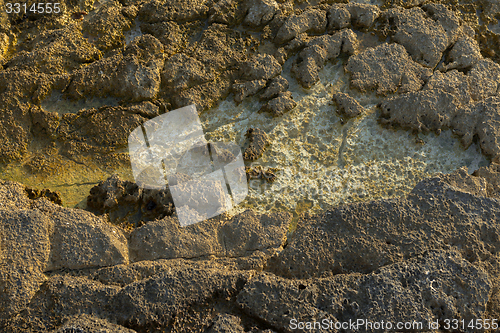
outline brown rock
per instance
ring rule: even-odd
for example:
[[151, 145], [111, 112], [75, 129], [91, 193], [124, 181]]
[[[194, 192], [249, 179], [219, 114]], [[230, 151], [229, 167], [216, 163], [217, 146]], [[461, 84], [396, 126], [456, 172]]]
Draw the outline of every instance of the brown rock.
[[72, 316], [65, 320], [64, 324], [49, 333], [65, 333], [77, 331], [78, 332], [88, 332], [111, 333], [134, 333], [137, 331], [109, 322], [109, 321], [85, 314], [78, 315]]
[[124, 31], [128, 30], [132, 28], [135, 15], [137, 15], [137, 11], [128, 11], [129, 14], [135, 14], [131, 17], [130, 15], [128, 17], [124, 15], [123, 8], [121, 4], [117, 1], [113, 0], [105, 3], [100, 6], [95, 10], [90, 12], [85, 18], [82, 24], [83, 31], [92, 43], [98, 47], [101, 51], [107, 51], [124, 46]]
[[16, 182], [6, 181], [0, 180], [0, 198], [2, 198], [0, 201], [0, 210], [12, 211], [30, 208], [31, 202], [28, 197], [25, 188], [22, 184]]
[[349, 11], [344, 4], [333, 4], [328, 11], [327, 15], [328, 21], [328, 32], [331, 33], [337, 30], [350, 27], [351, 23], [351, 15]]
[[241, 82], [237, 82], [232, 86], [232, 90], [234, 94], [234, 99], [237, 103], [241, 103], [246, 97], [254, 95], [261, 90], [266, 86], [266, 80], [260, 79], [262, 80], [256, 80]]
[[255, 28], [265, 25], [272, 20], [274, 16], [279, 9], [278, 3], [273, 0], [251, 0], [248, 5], [249, 9], [247, 14], [243, 22], [246, 25]]
[[162, 82], [166, 87], [169, 92], [176, 93], [182, 90], [188, 89], [200, 84], [212, 81], [215, 79], [214, 73], [207, 68], [202, 62], [183, 53], [178, 53], [169, 58], [165, 63], [162, 73]]
[[353, 98], [347, 94], [340, 92], [338, 92], [333, 94], [333, 99], [337, 105], [337, 113], [344, 117], [348, 117], [348, 118], [357, 116], [365, 111], [363, 107]]
[[[247, 313], [260, 319], [274, 324], [276, 328], [285, 332], [294, 332], [300, 322], [313, 328], [314, 322], [327, 323], [330, 330], [337, 322], [356, 323], [361, 317], [365, 320], [363, 324], [350, 326], [353, 330], [372, 331], [369, 327], [376, 327], [374, 323], [389, 322], [393, 323], [400, 322], [421, 323], [421, 327], [414, 326], [415, 331], [426, 330], [432, 322], [445, 320], [450, 317], [459, 316], [467, 321], [485, 314], [490, 293], [493, 288], [493, 284], [484, 269], [476, 267], [455, 251], [433, 250], [420, 255], [385, 266], [369, 274], [341, 274], [328, 278], [290, 279], [285, 279], [266, 273], [262, 273], [251, 280], [238, 295], [237, 302]], [[289, 265], [296, 265], [307, 259], [306, 255]], [[310, 246], [318, 246], [315, 239]], [[466, 332], [474, 332], [473, 328]]]
[[387, 10], [382, 14], [382, 18], [386, 23], [387, 27], [391, 32], [392, 39], [396, 42], [404, 46], [415, 62], [427, 67], [433, 68], [438, 64], [442, 57], [442, 53], [455, 41], [458, 34], [458, 26], [453, 29], [444, 21], [449, 20], [458, 19], [453, 12], [445, 10], [441, 8], [430, 6], [428, 10], [432, 10], [436, 12], [436, 17], [430, 18], [422, 8], [416, 7], [410, 9], [396, 8]]
[[310, 9], [299, 15], [292, 15], [288, 17], [277, 33], [277, 34], [274, 40], [276, 44], [282, 44], [289, 41], [303, 32], [314, 33], [322, 33], [326, 30], [327, 24], [326, 12], [318, 9]]
[[131, 261], [179, 258], [191, 258], [206, 257], [211, 255], [237, 257], [245, 256], [255, 251], [271, 248], [280, 248], [285, 238], [286, 231], [291, 220], [291, 215], [287, 213], [257, 215], [249, 210], [226, 221], [215, 218], [181, 228], [177, 219], [169, 217], [149, 223], [131, 232], [129, 245]]
[[464, 36], [458, 39], [451, 49], [448, 55], [449, 63], [445, 64], [444, 63], [440, 66], [440, 70], [444, 71], [448, 71], [452, 69], [467, 69], [476, 64], [482, 57], [478, 42], [473, 38], [468, 36]]
[[293, 99], [291, 92], [288, 91], [283, 93], [279, 93], [278, 97], [272, 99], [265, 104], [260, 110], [260, 112], [268, 112], [275, 116], [279, 116], [289, 111], [295, 107], [297, 103]]
[[227, 24], [225, 25], [233, 26], [237, 25], [241, 23], [245, 17], [247, 13], [247, 9], [243, 1], [239, 0], [222, 0], [216, 2], [210, 6], [209, 13], [208, 24], [215, 23]]
[[45, 199], [39, 199], [33, 203], [33, 208], [43, 213], [52, 223], [52, 229], [50, 235], [50, 244], [51, 248], [49, 260], [45, 268], [46, 271], [55, 270], [64, 268], [75, 269], [106, 266], [124, 263], [128, 263], [128, 256], [127, 241], [121, 229], [109, 224], [106, 220], [91, 213], [77, 209], [64, 208], [54, 204]]
[[432, 72], [430, 69], [423, 67], [412, 60], [403, 46], [395, 43], [393, 44], [383, 44], [372, 49], [368, 49], [361, 53], [351, 56], [348, 61], [346, 69], [351, 75], [351, 85], [363, 92], [368, 90], [375, 89], [379, 95], [383, 95], [397, 91], [401, 93], [420, 90], [424, 83], [431, 76]]
[[460, 103], [464, 106], [472, 102], [471, 93], [471, 89], [469, 85], [469, 81], [467, 76], [463, 73], [456, 70], [451, 70], [444, 73], [439, 71], [435, 71], [426, 84], [423, 89], [426, 90], [434, 90], [438, 89], [449, 93], [455, 96]]
[[265, 89], [260, 96], [261, 101], [262, 100], [269, 100], [269, 99], [277, 97], [279, 94], [288, 90], [289, 86], [288, 80], [287, 80], [283, 77], [280, 75], [270, 81]]
[[[46, 278], [43, 273], [47, 267], [50, 249], [49, 234], [53, 226], [50, 220], [38, 211], [24, 210], [20, 207], [9, 210], [0, 210], [0, 287], [2, 291], [0, 295], [0, 320], [7, 319], [24, 308], [30, 301]], [[15, 191], [15, 186], [10, 188]]]
[[177, 0], [169, 1], [164, 3], [156, 0], [152, 0], [141, 6], [138, 16], [141, 21], [149, 23], [154, 23], [164, 21], [174, 21], [181, 23], [208, 18], [209, 5], [207, 0]]
[[88, 63], [98, 60], [102, 57], [101, 53], [93, 44], [88, 42], [83, 36], [81, 31], [75, 25], [70, 25], [64, 28], [46, 31], [41, 33], [24, 47], [28, 49], [17, 54], [6, 64], [7, 68], [39, 72], [50, 74], [56, 74], [71, 73], [73, 70], [78, 69]]
[[489, 59], [482, 59], [477, 62], [472, 68], [468, 74], [468, 79], [471, 92], [471, 96], [474, 100], [478, 101], [487, 98], [487, 97], [497, 95], [498, 90], [500, 86], [500, 66], [496, 63]]
[[[493, 235], [497, 234], [497, 212], [500, 208], [498, 200], [470, 194], [471, 192], [484, 193], [481, 183], [465, 172], [461, 172], [452, 177], [438, 177], [426, 179], [419, 183], [406, 198], [383, 200], [345, 205], [313, 217], [305, 217], [298, 222], [296, 233], [279, 256], [271, 260], [269, 266], [272, 272], [288, 277], [305, 278], [325, 276], [333, 274], [357, 272], [362, 273], [374, 272], [381, 267], [422, 254], [431, 249], [457, 250], [470, 262], [485, 261], [493, 258], [500, 247], [500, 239], [496, 237], [481, 239], [481, 235], [488, 234]], [[459, 177], [465, 178], [460, 182]]]
[[500, 97], [490, 97], [480, 102], [474, 103], [462, 108], [452, 122], [452, 126], [455, 134], [459, 135], [464, 146], [469, 147], [472, 142], [475, 135], [479, 137], [479, 143], [483, 152], [492, 157], [495, 162], [500, 158], [500, 144], [499, 140], [500, 136], [499, 130], [495, 125], [500, 119]]
[[248, 61], [241, 64], [239, 72], [241, 78], [248, 80], [257, 80], [262, 79], [266, 80], [271, 79], [275, 77], [281, 73], [282, 67], [274, 57], [270, 55], [264, 54], [258, 54]]
[[354, 27], [367, 28], [371, 27], [380, 14], [381, 12], [378, 6], [369, 4], [352, 2], [345, 5], [350, 14], [350, 18], [353, 23]]
[[333, 35], [325, 35], [313, 38], [299, 54], [291, 69], [292, 73], [303, 87], [309, 88], [319, 80], [319, 72], [323, 67], [326, 61], [337, 58], [341, 52], [352, 54], [357, 51], [358, 43], [356, 36], [351, 29], [346, 29]]
[[107, 96], [112, 95], [130, 101], [139, 101], [156, 97], [159, 91], [161, 79], [160, 74], [164, 65], [164, 58], [162, 52], [163, 46], [157, 39], [150, 35], [143, 35], [135, 39], [127, 46], [122, 54], [118, 54], [95, 62], [77, 71], [73, 75], [73, 79], [66, 92], [73, 98], [78, 99], [88, 95], [97, 96]]
[[257, 128], [249, 128], [245, 135], [249, 140], [249, 146], [245, 150], [243, 156], [244, 160], [255, 160], [259, 158], [265, 150], [270, 143], [267, 134], [263, 131]]
[[452, 121], [459, 113], [460, 103], [454, 95], [440, 90], [422, 90], [424, 91], [412, 92], [388, 99], [381, 103], [382, 116], [389, 118], [383, 122], [400, 125], [405, 128], [410, 128], [417, 131], [435, 131], [440, 132], [442, 128], [451, 126]]
[[487, 196], [495, 198], [500, 199], [500, 165], [495, 163], [491, 163], [488, 167], [482, 167], [474, 171], [473, 175], [486, 182], [485, 191], [486, 189]]

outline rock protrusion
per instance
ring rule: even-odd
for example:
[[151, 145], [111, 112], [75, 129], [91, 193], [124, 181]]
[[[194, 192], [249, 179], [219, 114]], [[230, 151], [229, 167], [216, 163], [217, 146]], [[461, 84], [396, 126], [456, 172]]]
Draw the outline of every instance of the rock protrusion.
[[293, 99], [292, 95], [290, 91], [286, 91], [278, 94], [278, 96], [268, 101], [260, 110], [260, 112], [268, 112], [275, 116], [280, 116], [289, 111], [293, 109], [297, 104]]
[[361, 114], [365, 111], [363, 106], [362, 106], [352, 97], [345, 93], [340, 92], [336, 92], [333, 96], [333, 100], [337, 105], [337, 113], [344, 117], [350, 118], [355, 117]]
[[263, 153], [268, 145], [270, 144], [269, 139], [266, 133], [260, 129], [256, 128], [249, 128], [245, 135], [249, 140], [249, 146], [245, 150], [243, 156], [244, 160], [250, 160], [252, 161], [258, 159]]

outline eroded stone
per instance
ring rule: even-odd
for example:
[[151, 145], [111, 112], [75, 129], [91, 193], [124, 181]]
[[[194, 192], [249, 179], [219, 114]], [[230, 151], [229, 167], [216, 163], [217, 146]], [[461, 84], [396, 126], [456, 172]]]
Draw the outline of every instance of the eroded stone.
[[372, 49], [368, 49], [361, 53], [351, 56], [348, 61], [346, 69], [351, 75], [351, 85], [363, 92], [373, 89], [380, 95], [396, 92], [402, 93], [420, 90], [423, 85], [431, 75], [432, 71], [414, 62], [409, 56], [405, 48], [398, 44], [387, 44], [386, 43]]
[[266, 148], [269, 144], [269, 140], [265, 132], [257, 128], [249, 128], [245, 135], [249, 140], [249, 146], [245, 150], [243, 156], [244, 160], [255, 160], [260, 157]]

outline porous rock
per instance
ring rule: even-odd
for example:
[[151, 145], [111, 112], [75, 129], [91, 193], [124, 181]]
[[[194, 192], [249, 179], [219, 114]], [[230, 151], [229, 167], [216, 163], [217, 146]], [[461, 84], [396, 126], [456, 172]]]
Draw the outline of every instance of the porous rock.
[[231, 83], [234, 79], [234, 72], [228, 71], [226, 73], [221, 75], [214, 80], [197, 85], [191, 88], [185, 89], [171, 97], [172, 108], [180, 108], [188, 105], [195, 104], [198, 114], [216, 105], [228, 96], [231, 90]]
[[470, 104], [461, 109], [453, 120], [452, 125], [455, 134], [460, 135], [463, 146], [468, 147], [472, 144], [474, 136], [477, 134], [482, 151], [486, 154], [492, 157], [495, 162], [500, 158], [500, 136], [499, 129], [495, 126], [500, 120], [500, 98], [495, 96], [486, 99], [482, 101]]
[[305, 10], [301, 15], [292, 15], [286, 19], [284, 23], [278, 31], [274, 40], [277, 45], [282, 44], [291, 40], [303, 32], [312, 33], [322, 33], [326, 31], [327, 23], [326, 12], [318, 9]]
[[246, 97], [254, 95], [265, 87], [267, 82], [266, 80], [260, 79], [261, 80], [256, 80], [241, 82], [237, 82], [232, 85], [232, 90], [234, 94], [234, 99], [237, 103], [241, 103]]
[[350, 18], [352, 22], [355, 27], [363, 28], [367, 28], [371, 27], [380, 14], [381, 12], [378, 6], [369, 4], [363, 3], [352, 2], [345, 5], [350, 14]]
[[255, 80], [262, 79], [266, 80], [271, 79], [280, 74], [282, 69], [280, 64], [277, 61], [272, 55], [262, 54], [258, 54], [248, 61], [241, 64], [239, 72], [241, 78], [247, 80]]
[[[486, 272], [463, 259], [459, 253], [452, 251], [434, 250], [415, 257], [385, 266], [374, 272], [367, 274], [336, 275], [330, 278], [316, 278], [304, 280], [288, 280], [264, 273], [251, 280], [239, 294], [237, 300], [246, 312], [267, 322], [272, 323], [285, 332], [293, 332], [292, 319], [296, 323], [333, 322], [355, 322], [361, 318], [371, 322], [415, 322], [422, 323], [422, 328], [415, 328], [419, 330], [428, 328], [430, 323], [437, 320], [441, 321], [459, 316], [468, 322], [485, 313], [492, 285]], [[362, 331], [375, 331], [363, 324], [354, 329]], [[466, 332], [475, 332], [469, 328]]]
[[241, 325], [241, 319], [233, 315], [227, 314], [219, 314], [214, 320], [213, 324], [207, 332], [208, 333], [217, 333], [221, 332], [230, 333], [245, 333], [244, 329]]
[[[426, 179], [417, 184], [410, 194], [400, 199], [386, 199], [364, 203], [349, 204], [327, 211], [312, 218], [306, 218], [298, 222], [296, 233], [278, 257], [273, 258], [269, 266], [273, 272], [288, 277], [302, 278], [332, 274], [357, 272], [362, 273], [372, 272], [384, 266], [413, 257], [431, 249], [453, 249], [460, 252], [469, 262], [494, 258], [500, 249], [499, 227], [497, 221], [500, 202], [495, 199], [470, 194], [478, 191], [479, 186], [475, 185], [475, 181], [457, 181], [458, 176], [467, 178], [473, 177], [462, 171], [449, 185], [449, 178], [439, 176]], [[460, 184], [460, 188], [451, 186]]]
[[249, 140], [249, 146], [245, 150], [243, 156], [244, 160], [255, 160], [259, 158], [265, 150], [270, 143], [267, 134], [263, 131], [257, 128], [249, 128], [245, 135]]
[[260, 112], [268, 112], [275, 116], [279, 116], [293, 109], [297, 105], [292, 96], [291, 92], [288, 91], [283, 93], [279, 93], [278, 96], [268, 101], [260, 110]]
[[215, 23], [213, 22], [224, 24], [231, 26], [237, 25], [241, 23], [245, 17], [247, 9], [242, 0], [219, 0], [210, 6], [209, 13], [208, 23]]
[[473, 65], [468, 75], [468, 79], [471, 92], [471, 96], [474, 100], [478, 101], [491, 96], [497, 95], [500, 85], [500, 65], [494, 62], [490, 59], [482, 59]]
[[25, 47], [26, 50], [18, 53], [6, 64], [7, 68], [40, 72], [48, 74], [55, 74], [70, 73], [88, 63], [98, 60], [102, 57], [101, 53], [93, 44], [88, 42], [83, 36], [81, 31], [75, 26], [70, 25], [64, 28], [46, 31], [41, 33], [29, 43]]
[[226, 221], [215, 218], [184, 227], [180, 227], [177, 219], [173, 217], [166, 217], [162, 220], [154, 221], [134, 230], [130, 236], [129, 245], [131, 261], [179, 258], [193, 258], [213, 255], [218, 256], [244, 256], [253, 251], [265, 249], [269, 247], [279, 248], [282, 244], [291, 217], [287, 213], [258, 215], [250, 211], [246, 211]]
[[86, 314], [82, 314], [73, 316], [66, 320], [61, 326], [54, 330], [49, 333], [59, 333], [82, 332], [88, 332], [111, 333], [135, 333], [136, 331], [110, 322], [106, 320]]
[[[62, 116], [57, 133], [57, 138], [62, 144], [62, 154], [68, 156], [74, 160], [84, 163], [85, 157], [89, 154], [99, 154], [99, 157], [103, 163], [108, 159], [119, 158], [119, 154], [113, 154], [116, 148], [120, 148], [127, 147], [129, 133], [149, 118], [144, 117], [135, 109], [120, 107], [111, 107], [105, 106], [98, 109], [93, 109], [83, 110], [77, 114], [69, 113]], [[151, 109], [158, 111], [158, 107], [151, 104]]]
[[86, 95], [101, 96], [106, 96], [113, 95], [120, 98], [131, 101], [139, 101], [156, 97], [160, 88], [161, 74], [164, 64], [164, 58], [162, 52], [163, 46], [157, 39], [150, 35], [143, 35], [134, 39], [124, 50], [123, 54], [120, 53], [104, 59], [95, 62], [73, 73], [73, 79], [67, 90], [68, 95], [75, 99], [79, 99]]
[[164, 21], [174, 21], [181, 23], [207, 18], [209, 10], [208, 1], [206, 0], [174, 0], [166, 2], [156, 1], [158, 0], [152, 0], [142, 5], [139, 11], [138, 16], [141, 21], [149, 23], [154, 23]]
[[[201, 37], [198, 42], [194, 43], [184, 51], [185, 53], [199, 60], [213, 70], [222, 71], [232, 67], [246, 60], [247, 50], [249, 43], [249, 39], [243, 38], [241, 33], [222, 24], [212, 23], [207, 29], [203, 30]], [[266, 64], [261, 64], [265, 66]]]
[[[87, 208], [97, 214], [109, 213], [109, 218], [115, 223], [122, 223], [126, 222], [136, 224], [146, 221], [171, 216], [174, 212], [174, 208], [172, 196], [168, 188], [160, 190], [154, 189], [143, 189], [133, 182], [123, 180], [115, 174], [92, 188], [87, 199]], [[189, 176], [181, 174], [176, 174], [174, 178], [179, 178], [183, 181], [190, 180]], [[174, 185], [173, 182], [168, 185]]]
[[50, 242], [51, 248], [49, 260], [45, 269], [47, 271], [65, 268], [74, 269], [108, 266], [123, 263], [128, 263], [128, 254], [127, 241], [121, 229], [109, 224], [106, 220], [91, 213], [82, 210], [66, 208], [56, 205], [45, 199], [38, 199], [33, 204], [33, 208], [41, 212], [50, 219], [53, 225], [53, 229], [50, 234]]
[[[140, 328], [151, 323], [164, 326], [168, 325], [174, 316], [195, 304], [205, 304], [215, 297], [224, 299], [236, 295], [252, 274], [250, 272], [214, 270], [206, 269], [178, 268], [174, 267], [168, 271], [164, 271], [150, 278], [130, 284], [121, 289], [113, 300], [117, 321], [127, 326]], [[157, 292], [160, 290], [165, 292]]]
[[409, 56], [405, 48], [397, 43], [389, 44], [385, 43], [377, 47], [368, 49], [361, 53], [351, 56], [348, 61], [346, 69], [351, 74], [351, 85], [363, 92], [373, 89], [380, 95], [396, 92], [402, 93], [420, 90], [423, 85], [431, 75], [432, 71], [414, 62]]
[[478, 42], [472, 37], [464, 36], [458, 39], [451, 49], [447, 57], [448, 63], [444, 63], [440, 66], [440, 70], [444, 71], [448, 71], [452, 69], [468, 69], [479, 61], [482, 57]]
[[364, 108], [353, 98], [347, 94], [341, 92], [337, 92], [333, 94], [333, 99], [337, 105], [337, 113], [344, 117], [348, 117], [348, 118], [357, 116], [364, 112]]
[[[124, 16], [122, 4], [115, 0], [104, 3], [95, 10], [88, 14], [82, 24], [83, 31], [93, 43], [102, 51], [109, 51], [109, 50], [124, 46], [124, 31], [128, 30], [132, 27], [135, 16], [130, 17]], [[129, 11], [129, 13], [137, 15], [137, 10], [133, 11]]]
[[426, 90], [441, 90], [451, 94], [455, 96], [458, 101], [463, 105], [466, 105], [472, 102], [471, 91], [468, 78], [465, 74], [455, 69], [446, 72], [436, 71], [433, 74], [429, 79], [423, 89]]
[[1, 180], [0, 183], [0, 210], [15, 211], [13, 210], [29, 209], [31, 203], [26, 193], [25, 188], [22, 184], [16, 182], [6, 181]]
[[449, 127], [452, 120], [456, 116], [461, 105], [454, 95], [441, 90], [423, 90], [416, 92], [411, 92], [387, 99], [381, 103], [382, 116], [387, 118], [382, 121], [386, 123], [397, 124], [405, 128], [409, 128], [418, 131], [433, 131], [440, 132], [442, 128]]
[[140, 25], [140, 29], [143, 34], [149, 34], [155, 37], [163, 44], [165, 56], [171, 56], [185, 49], [192, 35], [200, 30], [194, 22], [193, 25], [181, 25], [173, 21], [160, 21], [162, 22], [150, 23], [143, 23]]
[[[116, 286], [106, 286], [97, 281], [84, 277], [80, 277], [68, 275], [56, 275], [50, 277], [41, 287], [24, 311], [7, 323], [7, 332], [25, 331], [46, 332], [59, 328], [62, 322], [72, 318], [83, 315], [87, 315], [81, 320], [88, 322], [95, 322], [87, 316], [91, 315], [104, 320], [109, 319], [114, 320], [112, 315], [115, 311], [111, 305], [112, 298], [118, 293], [120, 288]], [[117, 329], [122, 327], [116, 326]]]
[[319, 72], [327, 61], [337, 58], [341, 52], [345, 53], [349, 55], [353, 54], [357, 51], [358, 43], [355, 33], [351, 29], [346, 29], [333, 35], [325, 35], [313, 38], [299, 54], [292, 67], [291, 72], [303, 87], [309, 88], [319, 80]]
[[279, 9], [279, 6], [277, 2], [273, 0], [250, 0], [248, 6], [249, 8], [246, 16], [243, 22], [247, 26], [255, 28], [265, 25], [272, 20], [274, 16]]
[[[50, 246], [49, 235], [52, 225], [51, 221], [44, 215], [37, 211], [25, 210], [20, 207], [4, 207], [10, 210], [0, 209], [0, 287], [1, 291], [0, 296], [0, 320], [6, 319], [23, 309], [29, 302], [46, 278], [43, 273], [46, 269], [49, 259]], [[15, 187], [10, 190], [16, 195]], [[1, 190], [6, 190], [4, 185]]]
[[[387, 23], [387, 27], [391, 32], [391, 38], [396, 42], [404, 46], [413, 59], [415, 61], [424, 66], [433, 68], [438, 64], [442, 57], [442, 53], [455, 41], [458, 33], [457, 29], [450, 31], [445, 30], [445, 27], [434, 19], [429, 17], [424, 10], [419, 7], [405, 9], [397, 7], [386, 11], [382, 13], [382, 19]], [[445, 13], [449, 15], [455, 15], [450, 11]]]
[[332, 33], [331, 32], [345, 28], [350, 27], [351, 21], [351, 15], [349, 11], [344, 4], [333, 4], [330, 8], [327, 13], [328, 23], [328, 32]]
[[262, 93], [261, 92], [260, 99], [263, 100], [269, 100], [269, 99], [277, 97], [279, 93], [284, 92], [288, 90], [289, 86], [288, 80], [287, 80], [283, 77], [280, 75], [269, 81], [268, 85]]
[[200, 84], [208, 82], [215, 79], [214, 73], [207, 69], [205, 65], [198, 60], [183, 53], [178, 53], [169, 58], [165, 63], [162, 73], [162, 84], [164, 84], [167, 90], [172, 93], [176, 93], [182, 90], [188, 89]]
[[478, 179], [483, 179], [486, 183], [485, 190], [487, 196], [495, 198], [500, 199], [500, 164], [492, 163], [488, 166], [479, 168], [479, 169], [474, 171], [473, 176], [480, 178]]

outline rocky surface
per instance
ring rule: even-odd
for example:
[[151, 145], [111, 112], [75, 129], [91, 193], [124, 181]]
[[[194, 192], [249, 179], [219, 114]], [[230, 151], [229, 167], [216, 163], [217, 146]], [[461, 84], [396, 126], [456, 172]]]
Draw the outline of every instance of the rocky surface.
[[257, 128], [250, 128], [245, 135], [249, 138], [249, 145], [245, 150], [242, 157], [246, 160], [255, 160], [260, 157], [266, 148], [269, 144], [269, 140], [267, 134], [263, 131]]
[[[103, 2], [73, 1], [61, 3], [61, 13], [44, 14], [0, 12], [0, 164], [1, 178], [30, 179], [30, 185], [0, 180], [0, 332], [292, 332], [292, 322], [367, 320], [374, 321], [417, 321], [423, 324], [450, 319], [498, 318], [500, 314], [499, 218], [500, 214], [500, 125], [499, 6], [495, 1], [381, 1], [379, 5], [354, 2], [267, 0], [185, 0], [163, 1], [112, 0]], [[380, 114], [379, 123], [418, 132], [452, 130], [466, 149], [476, 140], [492, 164], [474, 170], [460, 169], [449, 175], [438, 174], [419, 182], [410, 193], [396, 198], [345, 204], [311, 215], [306, 194], [291, 212], [283, 211], [283, 203], [268, 205], [265, 215], [249, 210], [235, 214], [226, 213], [194, 225], [181, 227], [169, 190], [145, 190], [117, 176], [107, 177], [130, 163], [126, 150], [129, 133], [143, 123], [170, 110], [194, 103], [200, 113], [209, 111], [230, 95], [239, 104], [263, 112], [260, 124], [249, 116], [242, 131], [229, 139], [250, 137], [245, 152], [247, 178], [261, 180], [259, 187], [272, 186], [275, 179], [291, 179], [301, 183], [300, 175], [252, 162], [269, 152], [268, 143], [276, 139], [299, 147], [300, 155], [342, 162], [345, 149], [352, 149], [352, 138], [362, 136], [355, 124], [367, 113]], [[90, 187], [86, 210], [62, 207], [65, 197], [54, 188], [85, 185]], [[308, 112], [322, 107], [319, 101], [333, 99], [342, 118], [356, 117], [346, 125]], [[328, 141], [312, 136], [300, 141], [298, 131], [308, 127], [328, 133]], [[322, 77], [325, 66], [344, 66], [346, 76]], [[313, 88], [328, 83], [342, 88], [323, 96]], [[273, 137], [271, 127], [282, 127], [290, 137]], [[304, 91], [314, 95], [314, 100], [298, 101]], [[292, 160], [298, 156], [284, 150], [279, 153]], [[222, 122], [235, 114], [215, 114]], [[190, 180], [190, 176], [176, 174], [176, 181]], [[50, 182], [51, 190], [32, 187]], [[311, 166], [297, 158], [301, 169]], [[70, 173], [75, 167], [86, 178]]]
[[370, 48], [363, 52], [352, 56], [349, 58], [346, 69], [351, 75], [351, 85], [363, 92], [367, 91], [374, 90], [381, 95], [397, 92], [401, 93], [420, 90], [433, 72], [429, 69], [424, 67], [413, 61], [404, 47], [397, 43], [389, 44], [385, 43], [375, 48]]
[[14, 194], [4, 202], [18, 205], [9, 211], [1, 210], [2, 259], [1, 282], [3, 286], [1, 327], [5, 331], [43, 331], [66, 332], [73, 329], [128, 332], [167, 328], [177, 331], [187, 330], [221, 332], [229, 325], [238, 332], [292, 331], [294, 322], [348, 321], [363, 318], [373, 321], [416, 321], [424, 324], [457, 316], [466, 320], [498, 314], [499, 233], [497, 217], [500, 204], [496, 198], [499, 179], [498, 164], [478, 170], [472, 177], [465, 167], [452, 174], [427, 179], [418, 184], [406, 198], [345, 205], [319, 215], [303, 215], [295, 232], [283, 247], [292, 214], [284, 213], [257, 215], [250, 211], [232, 217], [222, 216], [183, 228], [179, 227], [175, 216], [148, 223], [127, 234], [89, 212], [59, 207], [44, 198], [29, 200], [23, 187], [16, 183], [3, 183], [0, 189]]
[[364, 112], [364, 108], [353, 98], [347, 94], [340, 92], [336, 92], [338, 93], [334, 93], [333, 98], [334, 102], [337, 104], [337, 112], [344, 117], [348, 118], [358, 116]]

